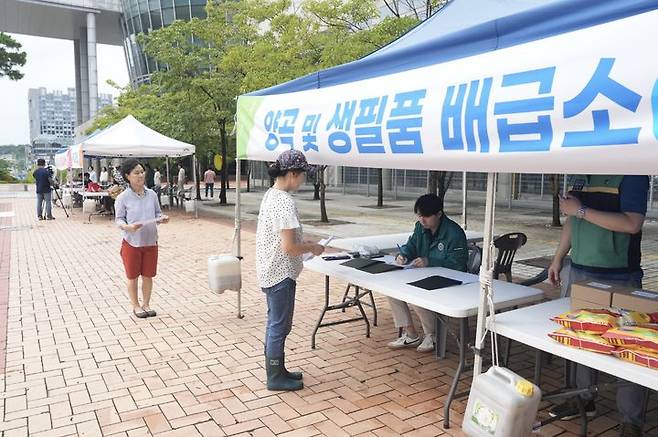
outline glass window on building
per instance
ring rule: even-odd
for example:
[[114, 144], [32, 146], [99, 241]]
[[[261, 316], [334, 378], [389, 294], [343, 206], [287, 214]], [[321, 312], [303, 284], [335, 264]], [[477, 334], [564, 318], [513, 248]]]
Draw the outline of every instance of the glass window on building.
[[188, 0], [175, 0], [176, 20], [190, 20], [190, 6]]
[[143, 12], [145, 13], [141, 14], [141, 18], [142, 28], [144, 33], [148, 33], [151, 29], [152, 30], [149, 17], [149, 13], [147, 12]]
[[191, 7], [192, 16], [198, 18], [204, 19], [207, 18], [207, 13], [205, 7], [205, 5], [201, 6], [202, 5], [194, 5], [194, 3]]
[[160, 29], [162, 26], [162, 20], [161, 11], [158, 9], [151, 9], [151, 17], [152, 29], [155, 30]]
[[174, 13], [174, 9], [172, 8], [167, 8], [162, 10], [163, 18], [163, 26], [165, 26], [169, 25], [173, 23], [175, 19]]

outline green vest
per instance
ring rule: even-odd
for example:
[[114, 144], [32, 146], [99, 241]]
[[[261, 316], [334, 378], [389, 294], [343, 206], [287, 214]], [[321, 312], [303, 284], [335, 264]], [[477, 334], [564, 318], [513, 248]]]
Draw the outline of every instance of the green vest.
[[[584, 220], [571, 216], [571, 258], [574, 265], [585, 269], [606, 272], [632, 272], [640, 270], [640, 250], [641, 232], [634, 235], [608, 230]], [[624, 176], [592, 175], [576, 183], [570, 194], [580, 199], [583, 205], [596, 210], [608, 212], [621, 212], [620, 205], [620, 187]]]

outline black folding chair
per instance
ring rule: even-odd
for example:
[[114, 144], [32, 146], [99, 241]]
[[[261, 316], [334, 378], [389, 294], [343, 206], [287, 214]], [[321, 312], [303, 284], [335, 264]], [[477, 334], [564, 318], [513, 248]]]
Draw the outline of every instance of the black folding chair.
[[498, 252], [494, 266], [493, 279], [498, 279], [501, 274], [505, 275], [508, 282], [512, 282], [512, 274], [511, 270], [515, 255], [518, 249], [522, 247], [527, 241], [527, 235], [518, 232], [505, 234], [495, 239], [493, 243]]

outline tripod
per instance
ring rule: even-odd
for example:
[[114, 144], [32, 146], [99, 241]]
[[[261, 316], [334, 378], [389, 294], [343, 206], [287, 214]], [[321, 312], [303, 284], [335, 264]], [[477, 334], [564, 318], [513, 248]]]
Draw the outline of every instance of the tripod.
[[61, 206], [64, 211], [67, 218], [69, 218], [69, 215], [61, 197], [58, 190], [60, 186], [56, 186], [52, 188], [55, 194], [55, 201], [52, 203], [56, 204], [56, 201], [59, 201]]

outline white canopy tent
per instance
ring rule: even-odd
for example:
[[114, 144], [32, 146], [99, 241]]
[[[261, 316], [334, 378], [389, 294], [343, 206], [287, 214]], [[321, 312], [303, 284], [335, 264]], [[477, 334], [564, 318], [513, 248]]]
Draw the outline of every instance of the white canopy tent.
[[[346, 165], [385, 168], [488, 172], [485, 221], [483, 268], [490, 269], [497, 173], [658, 174], [658, 58], [652, 55], [658, 35], [658, 4], [653, 0], [535, 0], [452, 0], [445, 8], [384, 50], [357, 61], [241, 97], [238, 102], [238, 158], [273, 161], [281, 151], [293, 146], [304, 151], [312, 164]], [[475, 349], [482, 349], [487, 296], [493, 292], [487, 282], [482, 280]], [[482, 360], [478, 353], [473, 374], [480, 374]], [[236, 207], [236, 232], [240, 230], [238, 201]]]
[[163, 156], [172, 157], [181, 157], [195, 154], [195, 146], [166, 136], [141, 123], [130, 114], [124, 119], [72, 147], [80, 147], [85, 156], [122, 157], [159, 157]]
[[[80, 142], [62, 153], [64, 157], [55, 160], [66, 165], [72, 162], [82, 167], [83, 157], [136, 157], [140, 158], [163, 157], [167, 158], [167, 181], [171, 186], [171, 178], [169, 168], [169, 158], [193, 155], [193, 178], [195, 186], [197, 181], [195, 146], [166, 136], [144, 125], [130, 114], [120, 121]], [[198, 211], [195, 202], [195, 215], [198, 216]], [[81, 158], [77, 159], [65, 158], [71, 156]]]

